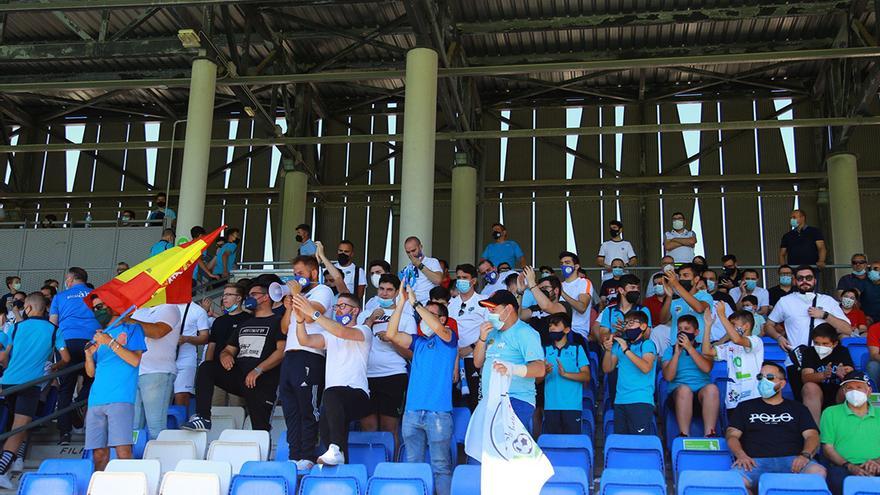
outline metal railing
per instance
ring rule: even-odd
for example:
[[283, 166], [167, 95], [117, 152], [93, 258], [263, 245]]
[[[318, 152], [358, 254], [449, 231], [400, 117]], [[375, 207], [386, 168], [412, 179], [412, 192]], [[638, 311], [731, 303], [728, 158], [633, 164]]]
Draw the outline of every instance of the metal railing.
[[[84, 363], [78, 363], [68, 366], [60, 370], [48, 374], [25, 383], [16, 385], [8, 388], [0, 389], [0, 395], [7, 398], [16, 393], [45, 382], [51, 381], [57, 378], [81, 371], [84, 367]], [[8, 438], [19, 433], [31, 430], [49, 422], [86, 404], [86, 399], [81, 399], [62, 409], [58, 409], [51, 413], [42, 417], [33, 420], [27, 424], [0, 435], [0, 444]]]

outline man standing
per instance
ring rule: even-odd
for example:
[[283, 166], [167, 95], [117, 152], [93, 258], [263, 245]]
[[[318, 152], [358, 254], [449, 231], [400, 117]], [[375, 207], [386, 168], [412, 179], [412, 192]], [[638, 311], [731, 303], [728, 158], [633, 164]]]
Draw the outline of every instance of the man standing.
[[505, 282], [506, 278], [501, 276], [494, 263], [490, 260], [485, 258], [479, 261], [477, 266], [479, 273], [483, 280], [483, 287], [479, 294], [488, 297], [498, 290], [507, 289], [507, 286]]
[[636, 254], [630, 242], [623, 240], [623, 224], [617, 220], [611, 220], [609, 223], [609, 235], [610, 239], [603, 242], [600, 246], [597, 258], [597, 265], [606, 269], [603, 275], [603, 279], [610, 278], [612, 268], [610, 262], [616, 259], [624, 261], [625, 265], [632, 266], [637, 265], [637, 259]]
[[571, 329], [586, 340], [590, 332], [590, 320], [592, 300], [594, 292], [592, 283], [589, 279], [579, 277], [578, 272], [581, 268], [578, 255], [564, 250], [559, 256], [562, 279], [562, 288], [561, 299], [568, 303], [572, 310]]
[[147, 351], [140, 360], [137, 394], [135, 402], [135, 427], [140, 428], [147, 427], [150, 439], [156, 439], [160, 431], [166, 428], [168, 407], [172, 396], [177, 367], [176, 363], [177, 351], [181, 329], [181, 315], [177, 306], [172, 304], [164, 304], [153, 307], [138, 309], [126, 320], [140, 324], [146, 337]]
[[666, 254], [674, 259], [674, 263], [691, 263], [694, 257], [694, 247], [697, 243], [696, 233], [685, 228], [685, 215], [679, 211], [672, 214], [672, 230], [665, 233], [664, 249]]
[[301, 245], [298, 249], [298, 256], [314, 256], [316, 253], [316, 246], [314, 242], [311, 238], [311, 227], [306, 224], [301, 224], [294, 229], [296, 234], [295, 239]]
[[769, 294], [769, 301], [772, 312], [772, 310], [781, 298], [789, 294], [793, 289], [793, 270], [791, 266], [783, 264], [778, 267], [778, 285], [772, 287], [768, 290]]
[[509, 239], [507, 230], [501, 223], [495, 223], [492, 227], [492, 234], [493, 242], [487, 245], [481, 255], [481, 258], [490, 260], [495, 267], [505, 262], [511, 267], [518, 266], [523, 268], [526, 264], [523, 251], [517, 242]]
[[163, 193], [158, 193], [154, 200], [155, 209], [150, 212], [148, 216], [148, 220], [161, 220], [163, 219], [176, 220], [176, 213], [170, 208], [166, 207], [167, 201], [167, 196]]
[[438, 259], [425, 256], [420, 240], [416, 237], [411, 236], [407, 238], [404, 244], [405, 251], [411, 263], [406, 266], [402, 271], [401, 281], [406, 286], [414, 289], [418, 301], [424, 304], [429, 300], [429, 293], [432, 288], [439, 285], [443, 278], [442, 268]]
[[226, 242], [217, 251], [214, 261], [213, 274], [218, 276], [223, 279], [228, 279], [231, 272], [235, 269], [238, 251], [238, 241], [240, 237], [240, 230], [236, 228], [226, 230]]
[[[84, 349], [101, 327], [95, 316], [93, 310], [89, 308], [83, 300], [91, 291], [86, 285], [88, 281], [88, 274], [83, 268], [71, 267], [64, 278], [67, 289], [57, 294], [53, 300], [49, 312], [49, 321], [58, 326], [61, 337], [64, 341], [71, 359], [71, 364], [83, 363], [85, 359]], [[83, 385], [78, 396], [83, 399], [88, 397], [91, 380], [83, 371], [79, 373], [72, 373], [61, 377], [58, 398], [58, 408], [62, 409], [71, 405], [78, 378], [83, 375]], [[72, 426], [71, 421], [73, 412], [59, 416], [58, 427], [60, 439], [59, 445], [69, 445]]]
[[803, 265], [815, 266], [820, 269], [825, 268], [827, 252], [822, 232], [818, 228], [807, 225], [805, 213], [801, 210], [797, 209], [792, 211], [790, 222], [792, 228], [782, 236], [779, 252], [779, 263], [796, 266]]
[[17, 292], [21, 291], [21, 281], [20, 277], [16, 276], [7, 276], [6, 279], [6, 285], [8, 289], [8, 293], [3, 295], [0, 299], [0, 307], [5, 307], [7, 300], [13, 296]]
[[167, 228], [163, 230], [161, 239], [152, 246], [150, 250], [150, 257], [154, 256], [171, 248], [174, 247], [174, 239], [175, 233], [173, 229]]
[[545, 376], [544, 354], [540, 344], [540, 337], [536, 331], [518, 318], [519, 304], [513, 294], [505, 290], [500, 290], [479, 304], [489, 309], [490, 313], [487, 321], [480, 328], [481, 333], [474, 350], [474, 365], [482, 370], [484, 366], [490, 369], [483, 370], [481, 384], [483, 390], [488, 390], [491, 373], [493, 369], [503, 374], [512, 374], [512, 379], [508, 394], [514, 412], [527, 431], [531, 433], [536, 400], [535, 378]]
[[459, 334], [458, 336], [459, 354], [463, 359], [466, 379], [469, 392], [468, 405], [473, 412], [479, 401], [480, 372], [474, 365], [473, 350], [480, 335], [480, 325], [488, 319], [488, 311], [479, 303], [488, 297], [479, 294], [475, 291], [478, 275], [475, 267], [470, 264], [464, 264], [456, 267], [456, 280], [455, 285], [458, 295], [450, 300], [448, 312], [457, 322]]
[[827, 470], [812, 459], [819, 445], [819, 437], [816, 425], [806, 407], [802, 403], [782, 398], [782, 391], [786, 382], [784, 369], [776, 363], [764, 362], [758, 377], [758, 389], [762, 398], [740, 403], [731, 416], [726, 435], [728, 445], [735, 458], [732, 468], [740, 473], [748, 490], [756, 493], [760, 476], [765, 473], [800, 473], [817, 474], [825, 478]]
[[197, 347], [208, 343], [211, 325], [209, 321], [207, 312], [198, 304], [191, 302], [177, 305], [178, 309], [181, 314], [182, 329], [179, 341], [179, 345], [176, 363], [176, 377], [174, 383], [174, 401], [176, 405], [188, 406], [191, 398], [195, 392], [194, 386], [196, 370], [199, 362]]
[[[339, 289], [339, 293], [347, 292], [355, 295], [360, 298], [363, 298], [367, 280], [366, 274], [363, 267], [358, 267], [354, 262], [354, 246], [352, 242], [347, 240], [342, 240], [339, 244], [337, 250], [337, 261], [331, 264], [343, 274], [342, 280], [346, 290]], [[323, 254], [323, 246], [317, 242], [318, 248], [324, 260], [326, 258]], [[338, 288], [341, 279], [335, 274], [333, 274]], [[324, 261], [325, 266], [330, 270], [330, 263]]]

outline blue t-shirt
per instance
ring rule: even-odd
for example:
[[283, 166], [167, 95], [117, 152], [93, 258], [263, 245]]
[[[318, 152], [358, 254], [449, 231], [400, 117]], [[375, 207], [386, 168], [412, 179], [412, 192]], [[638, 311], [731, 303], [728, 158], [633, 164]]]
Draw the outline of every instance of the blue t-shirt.
[[299, 255], [315, 256], [317, 248], [315, 243], [310, 239], [309, 239], [302, 243], [298, 251]]
[[447, 343], [435, 334], [429, 338], [419, 335], [411, 335], [412, 339], [409, 349], [413, 351], [413, 357], [409, 379], [405, 411], [413, 411], [452, 412], [452, 388], [453, 370], [457, 367], [458, 339], [456, 334], [452, 331], [452, 339]]
[[[148, 220], [154, 220], [164, 218], [170, 219], [171, 220], [176, 219], [176, 214], [173, 210], [169, 208], [165, 208], [163, 212], [156, 210], [151, 211], [148, 216]], [[164, 212], [164, 216], [159, 214]]]
[[164, 240], [160, 240], [151, 247], [150, 252], [151, 257], [161, 253], [173, 247], [173, 243]]
[[[625, 314], [616, 303], [605, 308], [599, 316], [600, 326], [607, 328], [613, 333], [615, 329], [614, 325], [624, 320]], [[647, 307], [646, 307], [637, 304], [632, 306], [631, 310], [642, 311], [647, 317], [648, 328], [653, 326], [650, 311]]]
[[[682, 348], [679, 358], [676, 375], [674, 379], [670, 384], [670, 390], [682, 385], [688, 386], [694, 393], [712, 381], [709, 373], [705, 373], [700, 370], [691, 356]], [[674, 345], [670, 345], [665, 351], [661, 360], [665, 363], [673, 358]]]
[[[643, 373], [621, 350], [620, 346], [615, 342], [612, 349], [612, 353], [618, 360], [618, 375], [615, 400], [615, 405], [642, 403], [654, 405], [655, 376], [655, 366], [647, 373]], [[652, 340], [646, 340], [630, 345], [631, 352], [640, 357], [650, 353], [656, 355], [656, 348]]]
[[561, 362], [563, 369], [570, 373], [578, 373], [582, 367], [589, 366], [589, 361], [582, 346], [569, 343], [560, 349], [553, 345], [545, 347], [545, 361], [552, 366], [553, 370], [544, 377], [545, 410], [575, 410], [579, 411], [582, 409], [583, 383], [563, 377], [559, 374], [557, 367], [557, 359]]
[[87, 306], [83, 299], [92, 291], [84, 284], [77, 284], [64, 291], [58, 293], [53, 299], [49, 311], [50, 315], [57, 315], [59, 329], [64, 340], [69, 341], [75, 339], [91, 340], [96, 330], [102, 327], [95, 318], [92, 310]]
[[[114, 403], [134, 403], [137, 388], [139, 367], [130, 365], [107, 346], [101, 345], [93, 356], [96, 368], [94, 381], [91, 387], [88, 399], [88, 406], [104, 405]], [[120, 335], [126, 333], [124, 348], [133, 351], [147, 351], [143, 330], [139, 324], [122, 323], [107, 330], [107, 334], [120, 341]]]
[[496, 267], [505, 262], [513, 269], [517, 266], [518, 262], [524, 255], [522, 250], [516, 241], [509, 240], [499, 243], [495, 242], [488, 244], [482, 253], [481, 257], [485, 259], [489, 259]]
[[[544, 355], [538, 332], [525, 322], [518, 320], [515, 324], [505, 331], [492, 330], [487, 337], [487, 346], [481, 381], [481, 387], [482, 391], [488, 391], [490, 375], [495, 361], [500, 361], [512, 364], [526, 365], [530, 362], [544, 360]], [[535, 406], [535, 379], [513, 376], [509, 390], [509, 397], [518, 399]]]
[[223, 263], [223, 259], [222, 257], [224, 253], [228, 253], [226, 272], [231, 272], [235, 270], [237, 245], [236, 243], [226, 242], [216, 253], [217, 260], [214, 267], [213, 272], [216, 275], [222, 275], [224, 271]]
[[65, 341], [58, 331], [56, 335], [54, 349], [52, 345], [52, 335], [57, 332], [57, 327], [46, 319], [33, 317], [16, 324], [13, 330], [14, 336], [10, 334], [12, 338], [12, 352], [8, 367], [0, 378], [0, 384], [6, 385], [17, 384], [22, 384], [41, 377], [45, 374], [45, 365], [52, 355], [53, 351], [65, 348]]
[[[697, 342], [701, 342], [703, 334], [704, 320], [703, 315], [695, 311], [684, 299], [679, 297], [670, 302], [670, 309], [671, 319], [670, 323], [671, 333], [671, 342], [675, 342], [677, 338], [677, 322], [679, 317], [686, 314], [693, 315], [697, 319], [699, 330], [697, 338]], [[702, 290], [693, 295], [695, 299], [708, 304], [710, 308], [714, 308], [715, 302], [711, 294]]]

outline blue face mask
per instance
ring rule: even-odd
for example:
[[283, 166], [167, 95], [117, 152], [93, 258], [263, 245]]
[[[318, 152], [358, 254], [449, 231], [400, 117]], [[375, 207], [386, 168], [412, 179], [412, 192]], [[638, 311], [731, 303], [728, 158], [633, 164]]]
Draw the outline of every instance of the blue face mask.
[[381, 308], [385, 308], [386, 309], [391, 307], [394, 303], [394, 299], [392, 299], [378, 298], [378, 304]]
[[485, 274], [484, 277], [485, 281], [489, 284], [493, 284], [497, 281], [498, 277], [498, 273], [494, 271]]
[[798, 222], [796, 219], [792, 218], [790, 221], [791, 228], [794, 229], [798, 227]]
[[334, 319], [339, 323], [344, 326], [349, 324], [352, 320], [352, 316], [348, 314], [344, 314], [346, 315], [334, 315]]
[[560, 268], [564, 278], [566, 278], [566, 279], [573, 274], [575, 270], [575, 266], [562, 265]]
[[224, 309], [224, 312], [228, 314], [229, 313], [233, 312], [238, 308], [238, 304], [236, 304], [232, 306]]
[[493, 313], [489, 313], [487, 320], [493, 327], [494, 329], [499, 330], [503, 327], [503, 322], [501, 319], [500, 315]]
[[858, 276], [864, 276], [866, 272], [866, 270], [862, 269], [864, 270], [853, 270], [852, 273], [853, 275]]
[[880, 271], [872, 270], [868, 272], [868, 279], [872, 281], [873, 282], [880, 280]]
[[456, 289], [460, 294], [464, 294], [468, 292], [471, 288], [471, 284], [469, 280], [457, 279], [455, 285]]
[[619, 267], [616, 267], [612, 268], [612, 275], [615, 277], [620, 277], [624, 275], [625, 274], [625, 270], [623, 268]]
[[716, 288], [716, 282], [713, 280], [706, 280], [707, 291], [711, 292], [715, 290]]
[[624, 339], [628, 342], [636, 342], [640, 337], [642, 333], [642, 328], [635, 328], [631, 329], [624, 329]]
[[746, 280], [745, 282], [745, 286], [748, 291], [754, 291], [757, 286], [757, 280]]
[[758, 382], [757, 388], [760, 394], [764, 399], [768, 399], [776, 395], [775, 386], [773, 382], [765, 378]]
[[309, 279], [305, 277], [301, 276], [295, 276], [294, 279], [298, 284], [302, 286], [302, 288], [307, 288], [310, 284], [311, 283]]
[[783, 285], [787, 286], [791, 285], [792, 281], [792, 276], [790, 275], [783, 275], [779, 276], [779, 281], [780, 285]]
[[653, 294], [659, 297], [664, 295], [665, 293], [665, 289], [663, 285], [653, 285]]
[[258, 303], [255, 297], [249, 296], [244, 300], [243, 304], [243, 308], [250, 311], [254, 311], [257, 307]]

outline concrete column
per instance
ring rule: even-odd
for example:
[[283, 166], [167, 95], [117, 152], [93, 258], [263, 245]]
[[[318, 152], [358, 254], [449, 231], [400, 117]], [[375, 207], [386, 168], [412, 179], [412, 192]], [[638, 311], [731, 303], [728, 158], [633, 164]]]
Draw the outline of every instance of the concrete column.
[[[858, 184], [857, 163], [856, 155], [849, 153], [835, 153], [826, 158], [829, 189], [829, 201], [834, 255], [831, 259], [836, 263], [846, 263], [852, 254], [864, 252], [862, 229], [860, 197]], [[838, 270], [838, 277], [850, 272], [849, 269]]]
[[295, 239], [295, 228], [304, 222], [307, 209], [307, 198], [308, 176], [305, 172], [298, 170], [284, 172], [281, 221], [279, 252], [279, 261], [289, 260], [296, 256], [299, 245]]
[[[212, 129], [217, 67], [213, 61], [200, 57], [193, 62], [188, 107], [185, 141], [181, 172], [180, 195], [178, 204], [176, 233], [178, 238], [184, 237], [189, 238], [190, 229], [194, 226], [203, 224]], [[217, 226], [203, 226], [209, 231]]]
[[435, 51], [425, 48], [416, 48], [407, 52], [405, 91], [404, 134], [400, 210], [400, 232], [398, 266], [405, 266], [408, 261], [402, 242], [409, 236], [417, 236], [422, 241], [425, 253], [432, 254], [432, 240], [434, 205], [434, 186], [438, 56]]
[[477, 169], [469, 165], [457, 165], [452, 170], [450, 249], [450, 267], [453, 268], [459, 264], [468, 263], [474, 263], [475, 257], [477, 198]]

